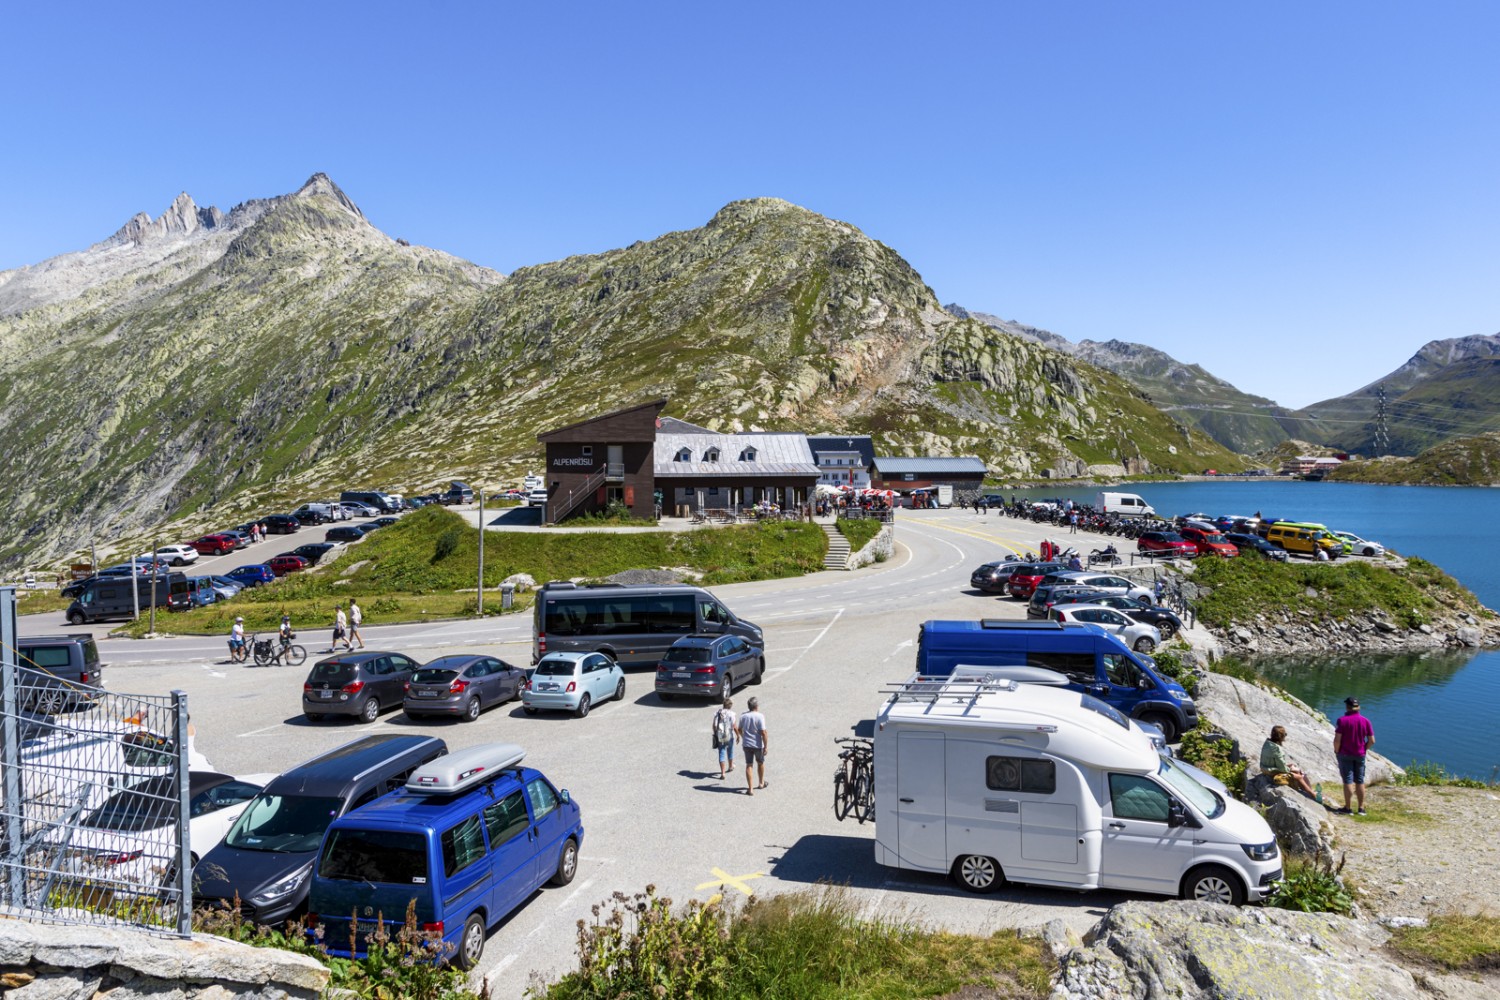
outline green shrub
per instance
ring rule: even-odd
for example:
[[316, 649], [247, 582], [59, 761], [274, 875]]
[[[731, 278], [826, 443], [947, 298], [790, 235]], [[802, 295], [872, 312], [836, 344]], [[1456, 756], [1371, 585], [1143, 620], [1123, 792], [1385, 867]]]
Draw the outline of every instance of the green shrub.
[[882, 522], [874, 518], [858, 518], [852, 519], [838, 518], [835, 523], [837, 531], [846, 538], [852, 552], [857, 552], [872, 540], [884, 526]]
[[1313, 858], [1285, 857], [1283, 879], [1275, 885], [1266, 903], [1275, 907], [1304, 912], [1329, 912], [1346, 916], [1352, 914], [1354, 903], [1353, 896], [1340, 877], [1346, 860], [1342, 854], [1336, 867], [1329, 857], [1321, 855]]
[[1220, 674], [1258, 685], [1262, 685], [1262, 679], [1255, 669], [1247, 662], [1236, 657], [1231, 656], [1221, 658], [1209, 665], [1210, 672]]
[[1490, 788], [1492, 783], [1477, 779], [1455, 776], [1448, 773], [1442, 764], [1434, 762], [1413, 762], [1408, 765], [1403, 774], [1396, 777], [1393, 784], [1407, 786], [1451, 786], [1469, 788]]
[[1213, 730], [1206, 718], [1200, 718], [1196, 727], [1183, 733], [1177, 752], [1179, 757], [1207, 772], [1225, 784], [1237, 798], [1243, 796], [1248, 759], [1243, 757], [1237, 762], [1231, 761], [1234, 745], [1232, 740], [1209, 738]]
[[458, 550], [461, 536], [458, 526], [453, 526], [444, 530], [438, 535], [434, 547], [434, 553], [431, 560], [433, 564], [439, 563], [452, 555]]
[[1196, 697], [1198, 693], [1199, 679], [1195, 671], [1185, 666], [1179, 653], [1165, 647], [1160, 647], [1151, 654], [1162, 674], [1182, 685], [1189, 695]]

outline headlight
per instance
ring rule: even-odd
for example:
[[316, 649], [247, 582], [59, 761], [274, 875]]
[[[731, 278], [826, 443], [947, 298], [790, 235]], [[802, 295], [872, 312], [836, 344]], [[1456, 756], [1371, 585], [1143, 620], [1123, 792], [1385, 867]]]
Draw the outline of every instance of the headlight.
[[1168, 689], [1169, 694], [1175, 701], [1182, 702], [1187, 699], [1185, 693], [1176, 690]]
[[308, 879], [314, 863], [310, 861], [285, 878], [267, 887], [257, 894], [251, 897], [251, 902], [258, 906], [268, 905], [291, 894]]
[[1278, 849], [1277, 844], [1274, 840], [1263, 844], [1244, 844], [1240, 845], [1249, 858], [1254, 861], [1263, 862], [1275, 860], [1278, 856]]

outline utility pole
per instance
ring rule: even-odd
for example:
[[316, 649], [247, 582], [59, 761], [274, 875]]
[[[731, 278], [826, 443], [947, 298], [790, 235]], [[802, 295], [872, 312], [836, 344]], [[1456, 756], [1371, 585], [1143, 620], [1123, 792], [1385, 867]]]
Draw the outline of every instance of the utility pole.
[[131, 561], [131, 579], [133, 602], [133, 620], [138, 620], [140, 611], [139, 602], [139, 586], [140, 578], [137, 572], [136, 566], [137, 558], [132, 554]]
[[158, 569], [159, 565], [158, 558], [158, 540], [154, 537], [153, 541], [151, 573], [150, 633], [154, 635], [156, 631], [156, 611], [159, 574]]
[[476, 617], [483, 618], [484, 562], [485, 517], [483, 486], [476, 489], [479, 506], [478, 570], [476, 610]]
[[1377, 410], [1375, 436], [1375, 449], [1376, 457], [1383, 457], [1389, 453], [1389, 434], [1388, 429], [1387, 398], [1385, 386], [1381, 384], [1377, 390]]

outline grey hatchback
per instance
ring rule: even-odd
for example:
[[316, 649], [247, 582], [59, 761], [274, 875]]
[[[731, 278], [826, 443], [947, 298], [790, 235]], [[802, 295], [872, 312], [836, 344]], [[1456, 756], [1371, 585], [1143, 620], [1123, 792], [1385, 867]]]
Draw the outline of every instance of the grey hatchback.
[[319, 661], [313, 666], [303, 687], [303, 712], [308, 719], [317, 720], [329, 715], [352, 715], [369, 722], [375, 721], [381, 709], [403, 704], [406, 685], [420, 664], [403, 654], [378, 651], [360, 651]]
[[763, 651], [739, 635], [690, 635], [676, 640], [658, 664], [654, 688], [662, 700], [672, 700], [678, 693], [722, 698], [743, 683], [760, 684], [764, 669]]
[[412, 718], [430, 715], [456, 716], [467, 722], [476, 721], [483, 709], [508, 702], [518, 696], [525, 681], [524, 671], [490, 655], [454, 655], [435, 659], [416, 671], [407, 684], [403, 706], [405, 714]]

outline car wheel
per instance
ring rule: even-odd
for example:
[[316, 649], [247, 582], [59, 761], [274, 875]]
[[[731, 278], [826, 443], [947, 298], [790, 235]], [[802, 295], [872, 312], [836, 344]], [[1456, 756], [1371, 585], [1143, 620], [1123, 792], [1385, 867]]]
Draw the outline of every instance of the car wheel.
[[85, 624], [86, 619], [81, 611], [71, 611], [67, 616], [67, 620], [71, 625], [78, 626]]
[[958, 858], [954, 863], [953, 876], [961, 887], [975, 893], [990, 893], [1003, 882], [1003, 875], [1000, 867], [994, 859], [986, 856], [965, 855]]
[[1164, 642], [1170, 639], [1175, 635], [1177, 630], [1175, 625], [1169, 621], [1162, 621], [1156, 624]]
[[1149, 653], [1155, 648], [1156, 644], [1149, 636], [1141, 636], [1135, 643], [1133, 648], [1138, 652]]
[[732, 668], [726, 670], [720, 677], [719, 686], [719, 696], [720, 700], [733, 694], [733, 673]]
[[367, 723], [372, 723], [377, 720], [379, 714], [380, 706], [378, 698], [372, 696], [365, 701], [360, 710], [360, 718]]
[[476, 697], [471, 699], [466, 703], [463, 715], [461, 716], [463, 722], [474, 722], [479, 718], [481, 710], [480, 700]]
[[589, 714], [590, 706], [590, 698], [588, 694], [582, 694], [576, 710], [576, 714], [578, 718], [584, 718]]
[[623, 701], [625, 697], [626, 684], [623, 676], [619, 681], [615, 690], [614, 697], [617, 701]]
[[751, 685], [759, 685], [762, 681], [764, 669], [764, 659], [758, 658], [755, 665], [754, 671], [749, 681]]
[[578, 849], [576, 841], [570, 837], [564, 843], [555, 874], [550, 881], [554, 886], [564, 886], [570, 883], [576, 874]]
[[1192, 870], [1184, 879], [1181, 890], [1181, 897], [1186, 900], [1241, 906], [1245, 901], [1245, 891], [1239, 878], [1228, 868], [1217, 865], [1208, 865]]
[[461, 969], [469, 970], [475, 967], [481, 959], [485, 944], [485, 925], [478, 913], [470, 915], [465, 924], [456, 957], [456, 962]]
[[1162, 731], [1165, 741], [1170, 744], [1176, 742], [1180, 735], [1180, 731], [1174, 719], [1170, 716], [1163, 712], [1148, 712], [1140, 717], [1140, 721], [1152, 724]]

